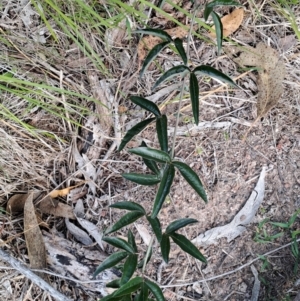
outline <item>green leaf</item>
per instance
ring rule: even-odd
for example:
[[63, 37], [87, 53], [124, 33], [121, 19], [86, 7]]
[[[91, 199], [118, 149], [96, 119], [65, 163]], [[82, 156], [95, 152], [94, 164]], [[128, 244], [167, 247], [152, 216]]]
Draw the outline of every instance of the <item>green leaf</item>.
[[135, 253], [133, 248], [128, 242], [123, 239], [115, 237], [104, 237], [103, 240], [104, 241], [116, 247], [124, 250], [132, 254], [134, 254]]
[[120, 286], [120, 279], [117, 279], [113, 280], [106, 284], [106, 287], [115, 288], [119, 288]]
[[289, 227], [290, 226], [286, 223], [276, 222], [270, 222], [272, 225], [282, 228], [288, 229]]
[[109, 207], [114, 208], [126, 210], [131, 211], [138, 211], [144, 214], [146, 214], [146, 212], [142, 206], [137, 203], [129, 201], [121, 201], [123, 202], [118, 202], [109, 206]]
[[103, 261], [97, 268], [93, 275], [93, 279], [94, 278], [100, 273], [106, 269], [110, 268], [114, 266], [128, 256], [128, 253], [123, 251], [121, 251], [113, 254]]
[[168, 79], [170, 79], [175, 76], [177, 76], [181, 74], [183, 76], [189, 72], [190, 72], [190, 70], [187, 66], [183, 65], [179, 65], [172, 68], [167, 71], [157, 80], [152, 89], [153, 90], [157, 87], [163, 82]]
[[180, 171], [181, 174], [190, 185], [198, 194], [206, 203], [207, 201], [207, 196], [203, 186], [197, 174], [186, 164], [182, 162], [176, 161], [175, 160], [171, 163]]
[[198, 125], [199, 121], [199, 88], [198, 81], [196, 76], [192, 71], [190, 74], [190, 94], [192, 107], [193, 115], [195, 122], [196, 125]]
[[213, 10], [212, 13], [211, 13], [215, 27], [216, 37], [217, 39], [218, 55], [220, 55], [221, 47], [222, 49], [223, 32], [223, 25], [219, 16]]
[[154, 117], [142, 121], [137, 124], [130, 129], [126, 134], [122, 140], [118, 150], [121, 151], [125, 146], [134, 136], [138, 134], [149, 124], [154, 120], [155, 120], [155, 117]]
[[206, 259], [205, 258], [197, 248], [194, 244], [192, 244], [190, 240], [189, 240], [184, 236], [180, 234], [174, 233], [173, 233], [170, 235], [173, 240], [182, 250], [191, 255], [195, 258], [205, 263], [207, 263]]
[[136, 244], [135, 239], [135, 238], [130, 229], [128, 231], [128, 242], [132, 247], [136, 254], [138, 251]]
[[121, 218], [113, 225], [105, 231], [105, 234], [108, 234], [116, 231], [127, 225], [131, 224], [132, 223], [144, 215], [144, 213], [139, 211], [133, 211], [126, 214]]
[[141, 286], [141, 291], [137, 299], [137, 301], [146, 301], [148, 300], [149, 292], [147, 285], [146, 285], [144, 281]]
[[137, 267], [138, 259], [138, 255], [136, 254], [130, 254], [126, 260], [124, 264], [123, 273], [120, 284], [121, 284], [121, 286], [128, 282], [134, 273]]
[[[143, 158], [143, 160], [146, 166], [157, 175], [160, 175], [160, 171], [155, 161], [151, 160], [150, 160]], [[147, 147], [147, 144], [143, 141], [142, 140], [141, 147]]]
[[130, 294], [123, 296], [121, 300], [122, 301], [132, 301], [131, 294]]
[[163, 234], [162, 237], [160, 244], [162, 256], [165, 262], [168, 263], [169, 258], [170, 246], [170, 238], [167, 234]]
[[169, 224], [169, 225], [166, 229], [165, 234], [170, 234], [184, 227], [189, 224], [199, 222], [195, 219], [191, 218], [184, 218], [177, 220]]
[[160, 146], [162, 151], [167, 152], [168, 152], [168, 144], [167, 125], [167, 117], [166, 115], [162, 115], [162, 116], [156, 119], [156, 129]]
[[171, 43], [168, 41], [165, 42], [163, 42], [153, 47], [149, 52], [143, 63], [140, 73], [140, 76], [141, 78], [148, 67], [151, 63], [165, 47]]
[[132, 102], [143, 108], [148, 111], [152, 113], [157, 117], [161, 116], [160, 110], [159, 109], [157, 105], [151, 101], [149, 101], [149, 100], [139, 96], [131, 96], [130, 98]]
[[167, 32], [160, 29], [154, 29], [148, 28], [150, 29], [141, 29], [134, 31], [134, 33], [138, 33], [150, 35], [156, 36], [162, 39], [164, 39], [170, 42], [172, 42], [172, 38]]
[[114, 297], [124, 296], [132, 293], [138, 290], [143, 282], [143, 278], [139, 277], [135, 277], [129, 281], [116, 291], [113, 293]]
[[176, 48], [183, 61], [184, 64], [187, 65], [187, 56], [185, 50], [183, 46], [183, 42], [182, 39], [177, 38], [173, 41]]
[[197, 67], [192, 71], [196, 74], [197, 73], [198, 73], [214, 78], [215, 78], [225, 83], [227, 83], [236, 87], [238, 87], [238, 85], [234, 83], [234, 81], [228, 76], [218, 70], [214, 68], [209, 66], [202, 65]]
[[159, 243], [161, 241], [162, 235], [161, 227], [159, 219], [157, 217], [155, 218], [154, 219], [149, 216], [147, 216], [147, 219], [150, 224], [155, 235]]
[[235, 1], [229, 0], [216, 0], [211, 2], [207, 4], [206, 4], [204, 12], [204, 17], [205, 21], [207, 20], [209, 15], [210, 15], [213, 10], [214, 7], [217, 6], [242, 6], [241, 4]]
[[133, 148], [129, 150], [129, 152], [140, 156], [147, 159], [153, 160], [157, 162], [166, 163], [171, 161], [171, 159], [169, 155], [166, 152], [162, 151], [147, 147], [136, 147], [138, 148]]
[[145, 279], [145, 283], [149, 289], [155, 297], [157, 301], [165, 301], [165, 299], [163, 295], [162, 291], [159, 286], [155, 283], [150, 281], [151, 280]]
[[154, 185], [160, 182], [160, 177], [159, 179], [158, 175], [145, 174], [131, 173], [123, 173], [122, 176], [123, 177], [126, 179], [138, 184], [143, 185]]
[[298, 209], [291, 217], [288, 222], [290, 228], [292, 225], [293, 225], [296, 219], [300, 212], [300, 209]]
[[170, 191], [171, 186], [174, 178], [175, 172], [174, 166], [172, 165], [167, 165], [165, 168], [161, 182], [158, 190], [156, 196], [153, 207], [153, 210], [151, 216], [152, 219], [156, 218], [166, 198]]
[[108, 295], [102, 298], [101, 297], [101, 301], [118, 301], [122, 299], [122, 297], [114, 297], [114, 293], [109, 295]]

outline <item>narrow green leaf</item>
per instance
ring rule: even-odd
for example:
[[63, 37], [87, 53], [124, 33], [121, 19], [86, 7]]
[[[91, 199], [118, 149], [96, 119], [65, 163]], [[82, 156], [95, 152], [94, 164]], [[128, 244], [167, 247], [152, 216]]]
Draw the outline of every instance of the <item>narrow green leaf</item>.
[[161, 116], [160, 110], [159, 109], [157, 105], [151, 101], [145, 98], [138, 96], [131, 96], [130, 98], [132, 102], [143, 108], [148, 111], [152, 113], [157, 117]]
[[292, 225], [293, 225], [296, 219], [300, 212], [300, 209], [298, 209], [291, 217], [288, 222], [290, 228]]
[[129, 173], [125, 173], [121, 175], [126, 179], [138, 184], [143, 185], [154, 185], [160, 182], [160, 178], [156, 175], [147, 174]]
[[101, 297], [101, 301], [119, 301], [123, 298], [121, 297], [114, 297], [114, 293], [112, 294], [110, 294], [102, 298]]
[[[160, 175], [160, 171], [155, 161], [151, 160], [150, 160], [143, 158], [143, 160], [146, 166], [157, 175]], [[143, 141], [142, 140], [141, 147], [147, 147], [147, 144]]]
[[195, 122], [196, 125], [198, 125], [199, 121], [199, 88], [198, 81], [196, 76], [192, 71], [190, 74], [190, 94], [192, 107], [193, 115]]
[[149, 289], [155, 297], [157, 301], [165, 301], [165, 299], [163, 295], [162, 291], [159, 286], [155, 283], [150, 281], [151, 280], [145, 279], [145, 283]]
[[215, 78], [225, 83], [238, 87], [238, 85], [234, 83], [234, 81], [228, 76], [218, 70], [214, 68], [209, 66], [202, 65], [197, 67], [192, 71], [196, 74], [198, 73], [204, 75], [214, 78]]
[[126, 260], [124, 264], [123, 273], [122, 277], [120, 282], [121, 286], [128, 282], [134, 273], [136, 269], [138, 261], [138, 255], [136, 254], [130, 254]]
[[132, 247], [136, 254], [138, 251], [137, 246], [135, 240], [135, 238], [130, 229], [128, 231], [128, 242]]
[[134, 254], [135, 253], [133, 248], [128, 242], [123, 239], [115, 237], [104, 237], [103, 240], [104, 241], [116, 247], [124, 250], [132, 254]]
[[156, 36], [162, 39], [164, 39], [170, 42], [172, 42], [172, 38], [167, 32], [160, 29], [154, 29], [148, 28], [150, 29], [143, 29], [135, 30], [134, 33], [138, 33], [150, 35]]
[[198, 194], [206, 203], [207, 201], [207, 196], [203, 186], [197, 174], [186, 164], [182, 162], [176, 161], [175, 160], [171, 163], [180, 171], [181, 174], [190, 185]]
[[106, 284], [106, 287], [115, 288], [119, 288], [120, 286], [120, 279], [115, 279]]
[[154, 219], [149, 216], [147, 216], [147, 219], [150, 224], [155, 235], [159, 243], [161, 241], [162, 235], [161, 227], [159, 219], [157, 217], [155, 218]]
[[155, 120], [155, 117], [154, 117], [142, 121], [137, 124], [130, 129], [126, 134], [122, 140], [118, 150], [121, 151], [125, 146], [134, 136], [138, 134], [148, 125], [154, 120]]
[[170, 238], [167, 234], [163, 234], [162, 237], [160, 244], [162, 256], [165, 262], [168, 263], [169, 258], [170, 246]]
[[290, 226], [286, 223], [276, 222], [269, 222], [273, 225], [281, 228], [288, 229], [289, 227]]
[[121, 201], [123, 202], [118, 202], [109, 206], [109, 207], [114, 208], [126, 210], [131, 211], [138, 211], [144, 214], [146, 214], [146, 212], [142, 206], [137, 203], [129, 201]]
[[167, 71], [157, 80], [152, 89], [153, 90], [157, 87], [163, 82], [168, 79], [170, 79], [175, 76], [181, 75], [183, 76], [189, 72], [190, 72], [190, 70], [187, 66], [183, 65], [179, 65], [172, 68]]
[[229, 0], [215, 0], [205, 5], [204, 16], [205, 21], [207, 21], [208, 17], [211, 13], [212, 12], [214, 7], [217, 6], [242, 6], [241, 4], [235, 1]]
[[147, 147], [136, 147], [138, 148], [133, 148], [129, 150], [129, 152], [140, 156], [147, 159], [153, 160], [157, 162], [166, 163], [171, 161], [171, 159], [169, 155], [166, 152], [162, 151]]
[[146, 285], [144, 281], [141, 286], [141, 291], [139, 295], [138, 296], [137, 301], [146, 301], [148, 300], [149, 292], [147, 285]]
[[114, 266], [128, 256], [128, 253], [123, 251], [121, 251], [113, 254], [103, 261], [97, 268], [93, 275], [93, 279], [94, 278], [100, 273], [105, 270]]
[[184, 227], [189, 224], [199, 222], [195, 219], [191, 218], [184, 218], [177, 220], [169, 224], [169, 225], [166, 229], [165, 234], [170, 234]]
[[195, 245], [190, 242], [192, 241], [189, 240], [184, 236], [180, 234], [174, 233], [173, 233], [170, 235], [173, 240], [182, 250], [191, 255], [195, 258], [205, 263], [207, 263], [206, 259], [201, 253]]
[[221, 51], [222, 46], [223, 36], [223, 25], [219, 16], [213, 10], [212, 13], [211, 13], [215, 27], [216, 36], [217, 40], [218, 54], [219, 56]]
[[114, 297], [124, 296], [132, 293], [138, 290], [143, 282], [143, 278], [139, 277], [135, 277], [129, 281], [116, 291], [113, 293]]
[[184, 64], [187, 65], [187, 56], [185, 50], [183, 46], [183, 42], [182, 39], [177, 38], [174, 40], [174, 44], [178, 52], [182, 59]]
[[162, 151], [167, 152], [168, 152], [168, 144], [167, 125], [167, 117], [166, 115], [162, 115], [162, 116], [156, 119], [156, 129], [160, 146]]
[[149, 52], [143, 63], [140, 73], [140, 78], [141, 78], [148, 67], [151, 63], [165, 47], [171, 43], [168, 41], [164, 42], [163, 42], [153, 47]]
[[113, 225], [105, 231], [105, 235], [106, 234], [112, 233], [122, 228], [123, 227], [132, 223], [144, 215], [144, 213], [139, 211], [133, 211], [126, 214], [121, 218]]
[[174, 178], [175, 172], [174, 166], [172, 165], [167, 165], [165, 168], [161, 182], [158, 190], [156, 196], [153, 207], [153, 210], [151, 216], [152, 219], [156, 218], [166, 198], [170, 191], [171, 186]]
[[132, 301], [131, 294], [130, 294], [123, 296], [121, 300], [122, 301]]

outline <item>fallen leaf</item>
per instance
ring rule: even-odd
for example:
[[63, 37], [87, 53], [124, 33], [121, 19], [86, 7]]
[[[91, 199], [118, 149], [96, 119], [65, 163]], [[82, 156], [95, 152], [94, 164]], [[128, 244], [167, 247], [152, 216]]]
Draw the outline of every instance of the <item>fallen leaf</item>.
[[24, 209], [24, 231], [29, 260], [31, 268], [36, 269], [46, 269], [46, 251], [44, 242], [43, 238], [35, 212], [33, 203], [33, 199], [34, 193], [30, 193], [27, 198], [25, 202]]
[[238, 58], [233, 60], [242, 67], [249, 66], [258, 67], [258, 84], [257, 107], [257, 119], [261, 118], [261, 117], [269, 112], [269, 110], [276, 106], [283, 92], [283, 84], [282, 84], [285, 74], [285, 67], [284, 62], [280, 59], [277, 51], [261, 42], [255, 47], [257, 48], [248, 47], [243, 51]]
[[80, 242], [85, 245], [90, 245], [94, 242], [92, 240], [87, 233], [78, 227], [74, 224], [72, 223], [67, 219], [65, 219], [65, 221], [67, 228], [72, 235]]
[[135, 226], [138, 232], [146, 245], [149, 246], [151, 240], [151, 236], [149, 232], [146, 228], [145, 226], [139, 224], [135, 224]]
[[[15, 214], [21, 212], [23, 212], [25, 203], [29, 195], [30, 194], [15, 194], [9, 199], [7, 204], [6, 211], [10, 214]], [[33, 195], [33, 199], [35, 199], [42, 193], [40, 192], [34, 192]]]
[[51, 196], [46, 196], [37, 206], [42, 213], [49, 214], [56, 216], [61, 217], [72, 219], [76, 219], [76, 218], [73, 212], [73, 208], [70, 206], [50, 197]]
[[[221, 18], [221, 20], [223, 27], [223, 37], [226, 37], [230, 35], [236, 31], [240, 26], [243, 20], [244, 16], [244, 9], [242, 8], [240, 8], [233, 11], [233, 12]], [[210, 36], [214, 38], [216, 37], [215, 28], [215, 26], [212, 27], [213, 31], [210, 32]]]

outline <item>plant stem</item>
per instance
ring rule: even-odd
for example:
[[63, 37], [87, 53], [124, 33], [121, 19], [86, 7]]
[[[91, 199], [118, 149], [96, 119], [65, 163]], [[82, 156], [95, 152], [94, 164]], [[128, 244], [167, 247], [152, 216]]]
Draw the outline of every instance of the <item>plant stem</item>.
[[[179, 122], [180, 113], [181, 109], [182, 102], [184, 90], [186, 82], [186, 76], [185, 76], [181, 87], [179, 99], [179, 106], [177, 111], [175, 128], [174, 129], [172, 146], [171, 153], [171, 158], [173, 159], [174, 157], [175, 149], [176, 135]], [[187, 47], [187, 65], [189, 61], [190, 43], [191, 37], [195, 20], [196, 13], [198, 8], [196, 7], [195, 9], [192, 17], [190, 29], [188, 34]]]

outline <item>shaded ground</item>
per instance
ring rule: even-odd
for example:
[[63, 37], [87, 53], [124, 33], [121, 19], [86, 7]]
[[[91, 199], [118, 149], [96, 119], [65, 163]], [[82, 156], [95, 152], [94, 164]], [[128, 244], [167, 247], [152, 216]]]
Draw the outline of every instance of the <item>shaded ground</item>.
[[[185, 233], [189, 238], [194, 238], [207, 230], [230, 222], [251, 194], [263, 166], [268, 165], [265, 197], [254, 222], [242, 235], [229, 243], [224, 238], [216, 245], [200, 249], [209, 261], [207, 265], [201, 264], [172, 246], [169, 265], [163, 265], [159, 248], [155, 245], [152, 263], [148, 265], [147, 275], [165, 287], [166, 300], [251, 300], [254, 278], [249, 266], [217, 279], [195, 283], [234, 270], [267, 252], [275, 249], [291, 241], [288, 230], [282, 237], [266, 243], [253, 241], [257, 233], [263, 235], [263, 230], [258, 230], [258, 223], [268, 218], [272, 221], [286, 222], [300, 206], [300, 124], [299, 119], [300, 71], [300, 45], [297, 39], [284, 40], [294, 34], [282, 16], [269, 4], [257, 3], [257, 7], [245, 2], [246, 14], [242, 26], [232, 37], [236, 42], [253, 46], [262, 41], [276, 49], [284, 61], [287, 70], [284, 82], [284, 92], [278, 104], [251, 129], [245, 142], [241, 141], [250, 127], [240, 123], [251, 122], [256, 119], [257, 72], [243, 73], [227, 55], [216, 57], [216, 47], [195, 39], [192, 44], [191, 59], [196, 64], [208, 64], [234, 77], [242, 76], [236, 81], [242, 89], [221, 88], [216, 81], [201, 78], [201, 99], [200, 122], [229, 122], [227, 127], [219, 129], [210, 128], [192, 133], [188, 136], [177, 136], [176, 156], [186, 162], [197, 172], [206, 188], [209, 198], [208, 205], [199, 199], [178, 174], [168, 200], [162, 210], [160, 216], [163, 228], [174, 219], [185, 217], [196, 218], [200, 222], [195, 226], [188, 227]], [[140, 202], [149, 211], [155, 194], [155, 188], [139, 187], [122, 179], [121, 173], [130, 171], [141, 172], [145, 170], [138, 158], [124, 151], [120, 154], [115, 151], [113, 141], [119, 134], [115, 122], [112, 130], [105, 132], [106, 139], [100, 139], [103, 127], [97, 132], [97, 108], [87, 102], [86, 106], [94, 113], [80, 121], [85, 129], [78, 132], [76, 143], [81, 156], [86, 155], [95, 171], [91, 171], [96, 193], [89, 187], [88, 194], [83, 196], [87, 219], [95, 223], [100, 230], [123, 215], [116, 211], [110, 212], [107, 205], [123, 199]], [[27, 174], [30, 179], [35, 179], [37, 184], [23, 183], [13, 190], [6, 186], [0, 205], [5, 206], [8, 196], [16, 192], [35, 188], [52, 189], [67, 178], [68, 185], [77, 179], [83, 178], [82, 174], [77, 175], [78, 164], [68, 130], [46, 114], [41, 121], [34, 111], [26, 121], [41, 129], [53, 131], [67, 143], [48, 145], [47, 150], [31, 159], [30, 146], [22, 145], [26, 150], [21, 157], [19, 149], [17, 162], [33, 162], [35, 166], [42, 165], [40, 170]], [[113, 98], [112, 111], [118, 112], [118, 122], [122, 133], [146, 116], [143, 112], [132, 106], [124, 95], [135, 94], [151, 95], [151, 87], [160, 74], [155, 68], [146, 73], [144, 79], [140, 80], [137, 73], [138, 62], [131, 66], [123, 64], [123, 57], [135, 58], [136, 41], [122, 40], [122, 51], [110, 51], [116, 56], [105, 59], [116, 79], [104, 80], [101, 75], [95, 74], [105, 85], [106, 98]], [[294, 300], [299, 288], [295, 284], [300, 274], [292, 272], [296, 263], [289, 246], [255, 263], [261, 282], [261, 287], [258, 300]], [[26, 247], [22, 235], [21, 217], [12, 220], [1, 214], [1, 239], [16, 257], [27, 263]], [[27, 281], [15, 272], [3, 268], [1, 287], [9, 300], [27, 293], [40, 299], [41, 293], [37, 288], [28, 287], [21, 289], [21, 285]], [[51, 277], [52, 283], [57, 283], [57, 288], [67, 295], [88, 300], [95, 300], [100, 296], [99, 292], [85, 290], [78, 284]], [[175, 90], [157, 101], [164, 109], [173, 127], [175, 123], [175, 113], [179, 103], [174, 100], [179, 93]], [[62, 219], [46, 217], [48, 225], [58, 233], [71, 241], [75, 240], [68, 232]], [[159, 146], [154, 137], [154, 128], [149, 127], [128, 147], [139, 145], [143, 138], [152, 148]], [[193, 120], [188, 98], [183, 105], [180, 126], [184, 130]], [[172, 52], [166, 52], [157, 59], [160, 65], [167, 69], [178, 63]], [[92, 82], [85, 69], [77, 79], [79, 83], [82, 77], [86, 92], [91, 90]], [[281, 231], [267, 223], [263, 228], [270, 236]], [[2, 124], [1, 128], [11, 136], [20, 136], [15, 129]], [[147, 250], [146, 244], [137, 234], [140, 250]], [[153, 13], [150, 26], [158, 25], [158, 16]], [[10, 148], [4, 149], [6, 157], [12, 162]], [[292, 227], [299, 230], [299, 218]], [[299, 8], [295, 6], [294, 11], [299, 20]], [[7, 293], [9, 284], [13, 287], [13, 293]], [[23, 163], [23, 168], [26, 172], [31, 169]], [[106, 253], [112, 253], [113, 249], [106, 247]], [[172, 28], [175, 24], [167, 23], [166, 28]], [[252, 13], [259, 7], [259, 15]], [[142, 220], [136, 224], [148, 225]], [[119, 235], [126, 235], [125, 231], [119, 231]], [[42, 142], [34, 148], [43, 147]], [[229, 12], [223, 9], [220, 13]]]

